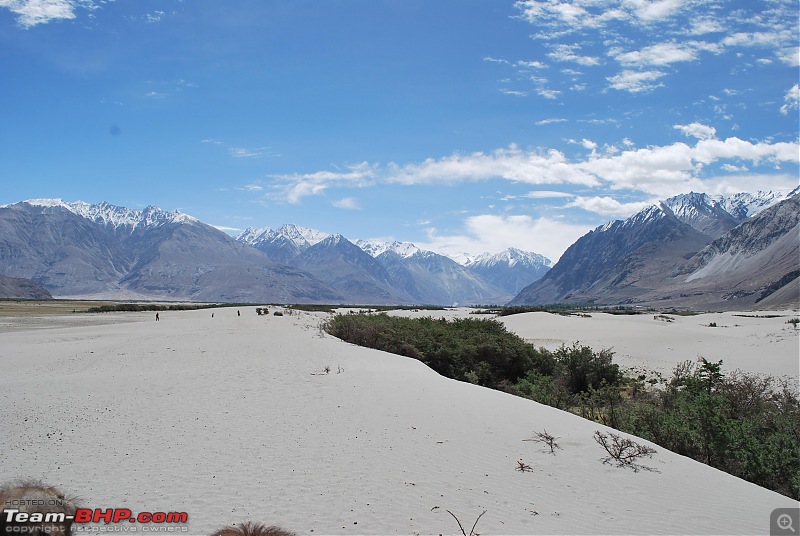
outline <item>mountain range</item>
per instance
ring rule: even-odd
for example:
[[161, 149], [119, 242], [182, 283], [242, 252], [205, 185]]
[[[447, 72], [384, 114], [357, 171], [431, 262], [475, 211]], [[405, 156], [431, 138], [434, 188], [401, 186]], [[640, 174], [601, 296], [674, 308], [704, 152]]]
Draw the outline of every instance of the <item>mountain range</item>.
[[526, 305], [560, 303], [632, 304], [724, 309], [762, 307], [797, 306], [800, 301], [800, 223], [800, 187], [790, 192], [762, 192], [725, 197], [694, 193], [676, 196], [652, 205], [625, 220], [618, 220], [596, 228], [576, 241], [545, 276], [525, 288], [511, 301], [511, 305]]
[[289, 224], [276, 231], [248, 229], [236, 239], [184, 213], [163, 211], [153, 206], [138, 210], [101, 203], [66, 202], [58, 199], [38, 199], [0, 206], [0, 275], [37, 282], [57, 297], [124, 299], [157, 299], [240, 302], [409, 304], [449, 305], [504, 302], [514, 296], [520, 281], [531, 282], [545, 273], [551, 262], [538, 254], [510, 251], [497, 256], [494, 263], [486, 256], [478, 274], [444, 256], [401, 243], [361, 242], [357, 245], [340, 235], [333, 235]]
[[543, 255], [513, 249], [457, 261], [406, 242], [349, 240], [343, 236], [288, 224], [276, 229], [248, 229], [235, 238], [179, 211], [166, 212], [152, 206], [139, 210], [111, 205], [44, 199], [0, 205], [0, 293], [64, 297], [120, 299], [158, 299], [236, 302], [451, 305], [489, 304], [534, 305], [564, 303], [611, 305], [647, 305], [709, 309], [797, 307], [800, 302], [800, 190], [746, 193], [727, 196], [688, 193], [660, 201], [623, 220], [612, 221], [591, 231], [572, 244], [554, 266]]
[[329, 234], [295, 225], [285, 225], [277, 229], [247, 229], [236, 239], [263, 252], [269, 257], [309, 272], [349, 297], [352, 301], [360, 303], [461, 304], [498, 303], [506, 301], [515, 295], [522, 287], [544, 275], [551, 265], [550, 260], [539, 254], [512, 249], [493, 255], [487, 253], [463, 265], [446, 256], [421, 249], [410, 243], [363, 240], [350, 241], [338, 234]]

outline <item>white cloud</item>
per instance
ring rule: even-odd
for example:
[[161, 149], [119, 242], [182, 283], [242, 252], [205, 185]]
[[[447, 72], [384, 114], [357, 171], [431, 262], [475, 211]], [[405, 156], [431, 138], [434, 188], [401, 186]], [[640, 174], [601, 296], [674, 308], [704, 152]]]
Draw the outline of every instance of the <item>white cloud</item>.
[[535, 122], [535, 124], [539, 126], [551, 124], [558, 123], [568, 122], [568, 119], [564, 118], [547, 118], [549, 119], [545, 119]]
[[531, 191], [524, 195], [525, 198], [531, 198], [535, 199], [540, 198], [556, 198], [573, 197], [573, 194], [568, 193], [559, 191], [554, 191], [540, 190], [538, 191]]
[[585, 187], [635, 191], [663, 197], [691, 191], [707, 191], [708, 179], [702, 178], [704, 167], [716, 163], [740, 166], [747, 162], [757, 166], [765, 164], [777, 166], [784, 162], [798, 164], [800, 159], [800, 142], [752, 142], [733, 137], [722, 140], [707, 137], [716, 131], [711, 127], [695, 123], [675, 127], [699, 138], [694, 146], [683, 142], [635, 149], [627, 139], [622, 142], [629, 149], [621, 151], [615, 147], [600, 155], [592, 148], [595, 144], [591, 140], [575, 141], [593, 152], [585, 160], [571, 161], [561, 151], [523, 150], [514, 145], [488, 153], [455, 154], [439, 158], [429, 158], [421, 162], [402, 165], [390, 163], [385, 166], [363, 162], [344, 171], [321, 171], [314, 173], [277, 176], [280, 194], [291, 203], [299, 202], [305, 196], [318, 195], [333, 187], [364, 187], [378, 183], [403, 185], [454, 184], [502, 179], [518, 183], [541, 185], [579, 185]]
[[348, 210], [358, 210], [361, 208], [356, 198], [351, 197], [347, 197], [332, 202], [332, 205], [337, 208]]
[[347, 171], [322, 171], [304, 174], [276, 175], [272, 177], [283, 182], [277, 186], [277, 192], [273, 197], [281, 198], [292, 204], [298, 203], [304, 197], [321, 194], [330, 188], [343, 186], [354, 187], [363, 187], [372, 184], [377, 176], [378, 169], [375, 165], [364, 162], [359, 164], [348, 166]]
[[560, 44], [553, 47], [553, 52], [548, 53], [548, 56], [556, 61], [569, 62], [574, 62], [586, 66], [593, 66], [598, 65], [602, 62], [599, 58], [590, 56], [580, 56], [574, 52], [582, 47], [578, 45], [572, 45]]
[[767, 191], [781, 189], [792, 189], [798, 186], [797, 174], [770, 174], [748, 173], [750, 174], [731, 175], [727, 175], [716, 180], [706, 180], [704, 184], [704, 192], [715, 195], [730, 195], [743, 192]]
[[155, 13], [145, 15], [145, 21], [148, 23], [153, 23], [160, 22], [162, 18], [162, 16], [166, 13], [163, 11], [158, 10], [154, 12]]
[[674, 125], [674, 128], [682, 131], [687, 137], [691, 136], [700, 140], [713, 139], [716, 137], [716, 128], [702, 124], [697, 122], [686, 125]]
[[44, 24], [53, 20], [64, 19], [73, 19], [76, 17], [74, 12], [76, 7], [81, 6], [87, 7], [93, 3], [84, 1], [80, 2], [73, 0], [0, 0], [0, 7], [4, 7], [18, 15], [17, 21], [20, 26], [27, 28], [40, 24]]
[[796, 111], [798, 110], [800, 103], [800, 87], [797, 83], [793, 87], [788, 90], [784, 97], [785, 104], [781, 106], [780, 111], [783, 115], [787, 115], [789, 111], [795, 110]]
[[255, 184], [249, 184], [244, 186], [240, 189], [244, 190], [254, 192], [263, 190], [263, 187], [259, 185]]
[[663, 87], [663, 83], [654, 83], [667, 74], [659, 70], [641, 71], [624, 70], [620, 74], [607, 78], [613, 89], [635, 93], [651, 91], [656, 88]]
[[673, 42], [665, 42], [645, 47], [640, 50], [628, 52], [620, 52], [614, 55], [616, 60], [623, 65], [628, 66], [646, 67], [649, 66], [664, 66], [679, 62], [694, 61], [698, 58], [697, 49], [689, 45]]
[[703, 35], [711, 33], [719, 33], [725, 31], [725, 26], [717, 19], [703, 17], [692, 20], [690, 29], [686, 32], [690, 35]]
[[760, 142], [754, 143], [734, 137], [723, 140], [701, 140], [691, 152], [691, 157], [700, 164], [707, 164], [724, 159], [748, 160], [758, 165], [765, 161], [776, 163], [781, 162], [790, 162], [797, 163], [800, 158], [800, 145], [796, 142], [780, 142], [776, 143]]
[[728, 163], [721, 165], [721, 167], [724, 171], [733, 172], [745, 172], [750, 170], [745, 166], [738, 166], [731, 164], [726, 164]]
[[242, 229], [241, 228], [237, 228], [225, 226], [216, 225], [212, 225], [212, 227], [229, 234], [237, 234], [241, 233]]
[[[603, 29], [612, 24], [621, 22], [634, 26], [649, 26], [655, 23], [668, 21], [691, 4], [685, 0], [608, 0], [598, 1], [550, 0], [545, 2], [538, 0], [519, 0], [515, 5], [522, 13], [522, 17], [535, 26], [545, 26], [561, 34], [583, 31], [587, 29]], [[543, 37], [549, 32], [542, 32]]]
[[393, 163], [388, 166], [386, 177], [387, 181], [403, 184], [455, 183], [467, 181], [482, 181], [500, 178], [512, 181], [533, 184], [579, 184], [587, 186], [596, 186], [600, 184], [596, 178], [570, 164], [564, 154], [555, 150], [550, 150], [545, 153], [520, 150], [517, 146], [513, 145], [505, 149], [498, 149], [489, 154], [480, 152], [467, 155], [456, 154], [438, 159], [430, 158], [421, 163], [401, 166]]
[[750, 47], [782, 47], [787, 39], [787, 34], [783, 31], [772, 31], [770, 32], [738, 32], [728, 35], [722, 40], [722, 44], [727, 46]]
[[229, 155], [235, 158], [256, 158], [266, 156], [278, 156], [271, 152], [271, 147], [246, 148], [242, 147], [229, 147]]
[[[552, 50], [548, 55], [552, 60], [577, 62], [586, 65], [602, 64], [594, 47], [600, 44], [606, 48], [605, 53], [625, 68], [635, 67], [638, 71], [625, 71], [609, 79], [614, 88], [634, 92], [649, 91], [661, 85], [653, 85], [654, 79], [667, 75], [651, 69], [668, 67], [679, 63], [701, 61], [702, 52], [721, 54], [728, 51], [739, 60], [736, 67], [743, 71], [752, 66], [752, 60], [742, 51], [755, 48], [768, 50], [783, 63], [796, 68], [800, 63], [800, 49], [797, 45], [798, 22], [796, 0], [776, 0], [736, 3], [718, 0], [519, 0], [514, 4], [523, 19], [536, 29], [533, 39], [545, 42]], [[564, 42], [569, 35], [576, 39], [573, 44], [550, 44], [559, 41]], [[580, 54], [582, 44], [594, 54]], [[686, 36], [703, 36], [703, 40], [688, 40]]]
[[622, 203], [611, 197], [607, 196], [586, 197], [576, 196], [573, 200], [566, 204], [566, 208], [579, 208], [591, 212], [605, 216], [616, 217], [627, 217], [643, 209], [656, 201], [655, 199], [648, 201]]
[[516, 63], [516, 66], [526, 68], [530, 68], [541, 69], [548, 68], [548, 65], [542, 62], [538, 61], [527, 61], [521, 60]]
[[463, 231], [458, 234], [441, 235], [435, 228], [426, 229], [427, 241], [415, 242], [418, 247], [453, 255], [465, 253], [476, 255], [485, 252], [495, 253], [512, 246], [542, 254], [555, 263], [569, 245], [588, 232], [593, 227], [565, 223], [559, 220], [550, 218], [535, 218], [525, 215], [500, 216], [494, 215], [478, 215], [469, 217], [463, 221]]
[[686, 0], [627, 0], [627, 4], [633, 8], [633, 12], [640, 20], [648, 22], [667, 19], [676, 14], [680, 11], [684, 4], [687, 4]]
[[800, 47], [784, 48], [776, 53], [780, 60], [791, 67], [796, 67], [800, 66]]
[[513, 90], [502, 88], [499, 91], [504, 94], [508, 95], [517, 96], [527, 96], [527, 92], [517, 90]]
[[544, 88], [537, 88], [536, 93], [541, 96], [548, 99], [556, 99], [561, 92], [557, 90], [555, 90]]
[[539, 190], [535, 190], [522, 195], [517, 196], [511, 195], [505, 196], [500, 200], [506, 201], [518, 199], [545, 199], [568, 198], [574, 197], [574, 194], [558, 191]]
[[533, 24], [542, 21], [551, 26], [579, 28], [598, 26], [593, 15], [588, 11], [582, 7], [571, 2], [561, 1], [540, 2], [535, 0], [517, 1], [515, 6], [522, 11], [522, 17], [526, 19]]

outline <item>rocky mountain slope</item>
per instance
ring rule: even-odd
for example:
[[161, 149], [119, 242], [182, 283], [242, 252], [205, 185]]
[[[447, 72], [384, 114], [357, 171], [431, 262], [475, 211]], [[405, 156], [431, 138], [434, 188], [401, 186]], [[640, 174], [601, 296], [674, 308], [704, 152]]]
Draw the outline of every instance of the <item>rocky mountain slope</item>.
[[0, 207], [0, 272], [9, 276], [33, 279], [58, 296], [70, 296], [120, 298], [133, 297], [204, 301], [339, 301], [344, 297], [315, 277], [298, 269], [274, 263], [258, 251], [236, 241], [224, 233], [189, 216], [176, 212], [165, 212], [155, 207], [135, 210], [104, 204], [67, 203], [60, 200], [32, 200]]
[[509, 303], [516, 305], [565, 302], [609, 304], [656, 304], [702, 308], [725, 308], [765, 306], [774, 302], [798, 303], [791, 288], [797, 284], [799, 234], [797, 224], [799, 194], [795, 191], [781, 195], [769, 192], [760, 196], [739, 196], [732, 199], [716, 198], [703, 194], [688, 194], [674, 197], [651, 206], [624, 221], [618, 220], [597, 228], [575, 242], [544, 277], [526, 288]]
[[[358, 240], [353, 243], [340, 235], [331, 235], [295, 225], [285, 225], [277, 229], [248, 229], [236, 239], [262, 251], [270, 258], [310, 272], [356, 302], [442, 305], [496, 303], [507, 301], [514, 293], [497, 284], [489, 274], [481, 275], [443, 255], [420, 249], [409, 243]], [[534, 274], [529, 282], [539, 276]]]
[[[473, 272], [449, 258], [405, 244], [374, 243], [357, 245], [340, 235], [333, 235], [295, 225], [286, 225], [277, 230], [247, 230], [236, 239], [184, 213], [163, 211], [155, 207], [135, 210], [106, 203], [91, 204], [50, 199], [40, 199], [0, 206], [0, 272], [12, 277], [33, 279], [58, 297], [126, 299], [158, 299], [237, 302], [299, 302], [450, 305], [504, 302], [513, 297], [513, 291], [491, 283], [491, 258], [483, 264], [484, 273]], [[505, 262], [506, 270], [528, 271], [516, 277], [538, 277], [539, 271], [529, 271], [526, 262]], [[504, 274], [504, 263], [498, 261], [494, 272]]]
[[49, 291], [39, 284], [29, 279], [16, 278], [0, 275], [0, 298], [32, 299], [39, 300], [53, 299]]

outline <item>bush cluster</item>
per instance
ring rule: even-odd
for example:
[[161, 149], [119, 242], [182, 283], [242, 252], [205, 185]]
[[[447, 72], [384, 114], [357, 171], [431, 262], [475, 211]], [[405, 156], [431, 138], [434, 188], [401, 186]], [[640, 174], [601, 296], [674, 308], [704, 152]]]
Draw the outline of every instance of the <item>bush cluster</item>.
[[643, 375], [636, 378], [625, 377], [612, 359], [613, 353], [607, 350], [596, 351], [577, 344], [552, 351], [530, 345], [495, 320], [412, 318], [360, 313], [333, 316], [321, 326], [327, 333], [352, 343], [418, 359], [444, 376], [504, 391], [578, 414], [611, 427], [646, 439], [663, 447], [796, 499], [800, 499], [800, 404], [796, 388], [786, 380], [739, 372], [724, 375], [721, 363], [684, 361], [675, 368], [672, 378], [659, 389], [647, 383]]
[[459, 319], [448, 321], [444, 319], [395, 317], [384, 313], [376, 314], [353, 313], [333, 316], [322, 326], [325, 331], [348, 342], [413, 358], [420, 360], [442, 375], [459, 380], [495, 388], [507, 383], [512, 383], [532, 370], [550, 373], [553, 366], [551, 362], [517, 336], [507, 331], [504, 325], [496, 321], [487, 319]]
[[623, 402], [617, 411], [620, 429], [647, 439], [666, 448], [790, 497], [800, 500], [800, 404], [796, 389], [788, 380], [738, 371], [725, 375], [722, 370], [722, 361], [712, 363], [702, 358], [699, 363], [686, 361], [676, 366], [672, 378], [663, 390], [641, 391], [638, 395]]

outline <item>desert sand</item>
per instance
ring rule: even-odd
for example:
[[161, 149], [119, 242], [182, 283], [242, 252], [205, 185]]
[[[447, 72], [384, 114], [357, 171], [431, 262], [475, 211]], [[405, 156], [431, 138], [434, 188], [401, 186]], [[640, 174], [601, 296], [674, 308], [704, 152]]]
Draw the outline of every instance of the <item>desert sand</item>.
[[[0, 333], [0, 461], [0, 483], [17, 478], [36, 478], [80, 496], [84, 507], [189, 513], [185, 534], [200, 535], [245, 519], [275, 524], [302, 534], [461, 534], [448, 509], [458, 516], [467, 531], [484, 510], [475, 532], [483, 534], [766, 534], [772, 509], [797, 506], [797, 502], [651, 444], [658, 451], [637, 471], [604, 462], [605, 453], [593, 439], [593, 431], [609, 429], [562, 411], [499, 392], [443, 378], [416, 360], [350, 345], [319, 331], [322, 314], [298, 313], [281, 317], [256, 315], [254, 308], [208, 310], [161, 313], [159, 323], [151, 313], [109, 313], [95, 316], [99, 322], [73, 322], [57, 316], [6, 326]], [[708, 318], [686, 317], [664, 326], [651, 318], [627, 317], [623, 334], [640, 336], [652, 327], [684, 353], [663, 366], [711, 349], [690, 344], [687, 334], [738, 334], [747, 341], [768, 329], [744, 318], [717, 317], [727, 328], [700, 327]], [[603, 341], [615, 319], [523, 316], [503, 320], [529, 340]], [[782, 372], [785, 365], [766, 366], [771, 340], [762, 336], [751, 355], [756, 370]], [[143, 525], [102, 525], [78, 527], [77, 533], [143, 532]], [[561, 448], [553, 454], [542, 444], [524, 440], [544, 430], [557, 437]], [[636, 353], [621, 342], [624, 337], [612, 341], [618, 356]], [[797, 362], [797, 336], [779, 331], [793, 345]], [[518, 471], [520, 460], [532, 470]]]
[[676, 364], [685, 360], [697, 361], [701, 357], [714, 362], [723, 360], [723, 372], [738, 369], [748, 372], [798, 378], [800, 366], [800, 330], [786, 321], [800, 317], [797, 311], [771, 311], [767, 312], [738, 312], [708, 313], [686, 316], [664, 314], [618, 315], [591, 312], [589, 318], [577, 316], [564, 316], [542, 312], [508, 316], [500, 319], [508, 329], [535, 345], [553, 350], [563, 344], [569, 346], [574, 343], [589, 346], [596, 350], [609, 349], [614, 352], [614, 360], [624, 369], [655, 371], [669, 378]]

